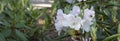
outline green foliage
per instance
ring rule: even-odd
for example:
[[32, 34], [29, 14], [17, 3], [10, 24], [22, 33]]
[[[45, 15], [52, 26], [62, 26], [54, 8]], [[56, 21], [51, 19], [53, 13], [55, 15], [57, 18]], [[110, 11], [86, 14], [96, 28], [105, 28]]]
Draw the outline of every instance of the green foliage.
[[102, 41], [113, 41], [115, 38], [116, 40], [119, 35], [120, 37], [120, 34], [115, 34], [109, 37], [107, 37]]
[[18, 39], [19, 37], [19, 41], [28, 41], [24, 34], [21, 32], [17, 30], [15, 30], [15, 33], [17, 37]]
[[4, 36], [1, 34], [0, 35], [0, 41], [6, 41]]
[[29, 38], [35, 35], [30, 36], [29, 32], [30, 33], [34, 31], [31, 29], [37, 29], [35, 28], [40, 27], [37, 22], [38, 18], [39, 17], [43, 14], [40, 14], [39, 10], [33, 9], [33, 8], [30, 3], [29, 0], [1, 0], [0, 3], [0, 41], [29, 41], [30, 39]]

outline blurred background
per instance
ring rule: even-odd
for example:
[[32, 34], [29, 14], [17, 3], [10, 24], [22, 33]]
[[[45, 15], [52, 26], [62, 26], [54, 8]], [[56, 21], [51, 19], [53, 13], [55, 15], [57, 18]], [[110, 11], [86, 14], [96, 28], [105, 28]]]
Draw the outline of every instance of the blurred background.
[[53, 2], [55, 1], [52, 0], [31, 0], [31, 2], [34, 7], [39, 9], [43, 7], [49, 7], [50, 8], [51, 7]]

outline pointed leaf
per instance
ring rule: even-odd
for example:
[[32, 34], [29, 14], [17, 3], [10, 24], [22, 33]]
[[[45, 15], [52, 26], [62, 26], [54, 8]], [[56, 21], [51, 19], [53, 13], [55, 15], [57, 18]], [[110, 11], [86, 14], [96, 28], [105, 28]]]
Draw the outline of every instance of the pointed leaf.
[[4, 36], [0, 33], [0, 41], [6, 41]]
[[4, 37], [8, 37], [11, 33], [11, 29], [6, 29], [1, 32], [2, 33]]
[[117, 39], [118, 36], [120, 36], [120, 34], [116, 34], [105, 38], [103, 41], [110, 41], [114, 39]]
[[27, 41], [27, 39], [23, 33], [18, 30], [16, 30], [16, 35], [19, 39], [19, 41]]

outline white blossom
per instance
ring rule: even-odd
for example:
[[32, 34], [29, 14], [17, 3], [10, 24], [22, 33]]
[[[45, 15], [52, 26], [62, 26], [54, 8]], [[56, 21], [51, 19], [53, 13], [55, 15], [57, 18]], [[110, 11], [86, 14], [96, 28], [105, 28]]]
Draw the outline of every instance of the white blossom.
[[90, 26], [94, 23], [95, 19], [94, 16], [95, 18], [95, 12], [94, 11], [89, 9], [85, 9], [84, 11], [84, 15], [83, 19], [84, 21], [82, 23], [82, 27], [83, 31], [89, 32], [90, 30]]
[[73, 6], [72, 11], [71, 9], [70, 14], [78, 16], [80, 13], [80, 7], [78, 6]]
[[70, 17], [67, 18], [70, 23], [69, 25], [71, 25], [68, 27], [75, 29], [75, 30], [79, 30], [81, 26], [81, 17], [77, 15], [81, 14], [80, 13], [80, 7], [78, 6], [73, 6], [73, 7], [68, 16]]
[[64, 16], [66, 15], [64, 14], [62, 9], [58, 9], [56, 18], [55, 23], [56, 24], [54, 24], [57, 31], [58, 31], [58, 35], [60, 35], [60, 33], [64, 26], [63, 24], [65, 20]]
[[85, 9], [84, 12], [84, 18], [85, 20], [89, 20], [91, 23], [92, 24], [94, 23], [91, 21], [93, 21], [95, 16], [95, 12], [93, 10], [89, 9]]
[[73, 7], [69, 14], [64, 14], [62, 9], [58, 9], [57, 14], [55, 21], [55, 27], [58, 32], [59, 36], [61, 31], [62, 30], [68, 27], [69, 27], [75, 30], [77, 30], [82, 29], [84, 33], [85, 30], [85, 32], [89, 32], [90, 30], [91, 25], [94, 23], [95, 19], [94, 16], [95, 18], [95, 10], [94, 12], [93, 7], [90, 9], [85, 9], [84, 12], [83, 18], [82, 18], [79, 16], [80, 12], [80, 7], [78, 6], [73, 6]]
[[[81, 26], [80, 21], [81, 21], [81, 17], [78, 16], [74, 16], [73, 14], [78, 14], [80, 12], [78, 11], [77, 10], [75, 11], [76, 8], [78, 8], [77, 6], [74, 6], [72, 12], [70, 12], [70, 14], [67, 15], [67, 14], [64, 14], [62, 9], [58, 9], [58, 11], [57, 11], [57, 15], [55, 20], [55, 27], [58, 32], [59, 35], [62, 29], [63, 30], [63, 28], [68, 27], [72, 28], [72, 29], [79, 30]], [[72, 14], [72, 13], [74, 13]]]
[[64, 10], [58, 9], [56, 18], [55, 22], [61, 22], [59, 23], [63, 26], [68, 26], [69, 22], [67, 20], [67, 16], [69, 15], [64, 14], [63, 11]]

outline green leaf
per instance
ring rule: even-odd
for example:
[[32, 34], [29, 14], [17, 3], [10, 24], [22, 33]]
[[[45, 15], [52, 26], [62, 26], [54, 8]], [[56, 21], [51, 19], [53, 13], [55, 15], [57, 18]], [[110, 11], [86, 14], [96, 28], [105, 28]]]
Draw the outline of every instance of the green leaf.
[[27, 29], [32, 30], [32, 28], [26, 25], [24, 26], [26, 30]]
[[16, 30], [16, 35], [19, 39], [19, 41], [27, 41], [27, 38], [25, 37], [24, 33], [23, 33], [18, 30]]
[[4, 36], [0, 33], [0, 41], [6, 41]]
[[1, 13], [4, 9], [4, 4], [0, 4], [0, 15]]
[[4, 18], [1, 24], [9, 27], [10, 25], [10, 23], [6, 20]]
[[11, 29], [6, 29], [4, 30], [0, 33], [4, 35], [4, 37], [8, 37], [11, 33]]
[[17, 28], [22, 28], [26, 25], [25, 24], [21, 22], [19, 23], [18, 23], [14, 26]]
[[7, 41], [15, 41], [17, 40], [11, 39], [7, 39]]
[[117, 34], [107, 37], [103, 40], [101, 41], [110, 41], [114, 39], [117, 39], [118, 36], [120, 36], [120, 34]]
[[40, 27], [35, 27], [37, 28], [34, 28], [31, 32], [30, 36], [33, 36], [35, 32], [39, 31]]
[[0, 20], [1, 20], [5, 18], [5, 14], [0, 14]]
[[67, 34], [63, 35], [62, 35], [54, 39], [56, 40], [60, 40], [64, 38], [71, 36]]
[[12, 19], [15, 18], [13, 16], [13, 12], [8, 10], [4, 12]]
[[109, 13], [108, 9], [104, 9], [106, 10], [103, 10], [104, 14], [109, 17], [112, 17], [110, 15], [110, 11]]
[[69, 14], [70, 10], [71, 10], [70, 7], [71, 6], [66, 6], [64, 9], [65, 14]]

